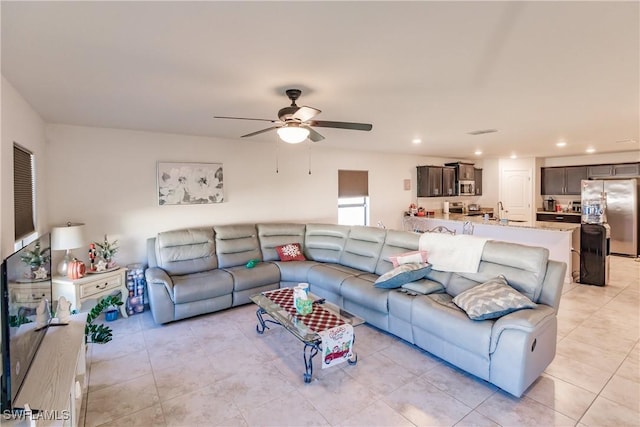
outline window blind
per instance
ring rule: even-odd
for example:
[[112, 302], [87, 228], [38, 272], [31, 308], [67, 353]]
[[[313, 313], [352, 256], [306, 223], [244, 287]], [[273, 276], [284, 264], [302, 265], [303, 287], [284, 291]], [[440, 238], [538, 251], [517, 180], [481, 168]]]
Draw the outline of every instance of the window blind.
[[34, 222], [34, 211], [33, 207], [34, 195], [33, 168], [32, 153], [14, 143], [14, 207], [15, 229], [15, 240], [18, 240], [35, 231]]
[[368, 171], [346, 170], [338, 170], [338, 182], [339, 186], [338, 193], [339, 198], [352, 197], [368, 197]]

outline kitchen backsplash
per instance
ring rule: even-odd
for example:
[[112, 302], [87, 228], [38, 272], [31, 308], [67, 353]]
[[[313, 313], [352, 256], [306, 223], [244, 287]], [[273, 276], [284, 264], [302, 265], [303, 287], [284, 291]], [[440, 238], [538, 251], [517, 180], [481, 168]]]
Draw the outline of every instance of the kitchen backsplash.
[[560, 204], [563, 209], [567, 208], [572, 201], [581, 201], [581, 195], [570, 195], [572, 196], [564, 195], [557, 196], [539, 196], [539, 204], [537, 207], [541, 210], [543, 205], [542, 202], [543, 200], [549, 198], [549, 197], [553, 198], [556, 202], [556, 204]]

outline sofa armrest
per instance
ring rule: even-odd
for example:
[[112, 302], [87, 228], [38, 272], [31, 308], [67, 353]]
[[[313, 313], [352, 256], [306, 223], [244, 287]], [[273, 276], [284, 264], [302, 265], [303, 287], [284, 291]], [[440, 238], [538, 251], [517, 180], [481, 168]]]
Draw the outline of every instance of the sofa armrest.
[[164, 285], [168, 291], [169, 295], [173, 295], [173, 282], [171, 278], [166, 271], [159, 267], [151, 267], [146, 270], [145, 273], [146, 280], [148, 285]]
[[519, 310], [499, 318], [495, 323], [492, 329], [491, 343], [490, 348], [490, 353], [494, 352], [498, 344], [499, 339], [502, 332], [509, 329], [522, 331], [526, 333], [533, 332], [548, 321], [556, 316], [555, 308], [542, 304], [538, 304], [536, 308]]

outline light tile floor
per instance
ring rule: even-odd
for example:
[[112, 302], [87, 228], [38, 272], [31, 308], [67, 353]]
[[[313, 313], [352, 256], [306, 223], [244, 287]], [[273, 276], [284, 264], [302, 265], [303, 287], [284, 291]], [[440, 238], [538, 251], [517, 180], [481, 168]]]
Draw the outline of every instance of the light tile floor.
[[640, 263], [629, 258], [611, 257], [611, 282], [606, 288], [574, 284], [565, 286], [560, 307], [557, 356], [543, 375], [518, 399], [401, 340], [366, 325], [356, 328], [359, 361], [356, 366], [341, 365], [325, 370], [317, 369], [311, 384], [303, 383], [302, 344], [277, 326], [261, 336], [256, 333], [255, 306], [249, 305], [162, 326], [155, 325], [149, 312], [109, 323], [114, 330], [114, 340], [109, 344], [91, 346], [88, 351], [90, 366], [89, 387], [84, 407], [85, 426], [290, 426], [317, 425], [348, 426], [535, 426], [558, 425], [598, 426], [640, 426]]

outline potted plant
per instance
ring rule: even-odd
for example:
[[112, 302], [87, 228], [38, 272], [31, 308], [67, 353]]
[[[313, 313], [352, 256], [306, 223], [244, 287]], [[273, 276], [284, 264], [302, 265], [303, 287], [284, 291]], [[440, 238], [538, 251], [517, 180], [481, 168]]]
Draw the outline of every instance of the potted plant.
[[119, 294], [102, 298], [88, 313], [85, 328], [85, 343], [90, 343], [103, 344], [112, 340], [112, 329], [104, 324], [95, 324], [94, 322], [104, 310], [107, 312], [118, 307], [124, 303], [121, 301], [121, 297]]
[[21, 261], [30, 267], [29, 279], [46, 279], [48, 275], [44, 265], [48, 263], [50, 259], [50, 248], [41, 249], [41, 245], [39, 240], [34, 242], [33, 249], [25, 251], [20, 257]]
[[117, 252], [119, 248], [117, 244], [119, 242], [115, 239], [113, 242], [109, 242], [105, 234], [103, 243], [95, 242], [94, 243], [96, 247], [96, 252], [97, 256], [103, 259], [106, 264], [106, 268], [112, 268], [116, 266], [115, 261], [113, 261], [113, 257]]

